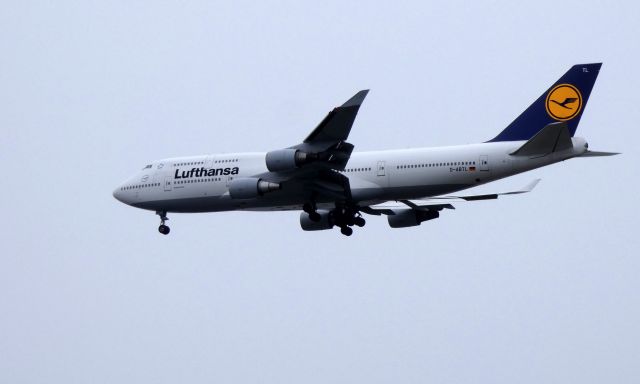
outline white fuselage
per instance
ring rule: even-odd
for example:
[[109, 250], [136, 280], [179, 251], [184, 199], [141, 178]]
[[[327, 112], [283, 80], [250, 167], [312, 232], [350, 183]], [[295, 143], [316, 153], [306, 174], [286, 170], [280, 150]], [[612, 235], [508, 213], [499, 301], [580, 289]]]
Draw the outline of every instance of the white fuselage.
[[[572, 138], [573, 148], [534, 158], [510, 155], [522, 145], [524, 141], [501, 142], [443, 147], [361, 152], [354, 152], [342, 174], [348, 176], [353, 200], [362, 206], [377, 204], [385, 201], [431, 197], [458, 191], [581, 155], [587, 150], [586, 141], [578, 137]], [[114, 196], [124, 203], [144, 209], [171, 212], [207, 212], [237, 210], [283, 210], [300, 209], [305, 199], [294, 194], [286, 194], [276, 191], [251, 199], [232, 199], [228, 190], [228, 183], [235, 178], [250, 177], [268, 172], [265, 162], [265, 153], [232, 153], [174, 158], [155, 161], [129, 179], [114, 191]], [[336, 203], [328, 201], [318, 201], [318, 206], [328, 208]]]

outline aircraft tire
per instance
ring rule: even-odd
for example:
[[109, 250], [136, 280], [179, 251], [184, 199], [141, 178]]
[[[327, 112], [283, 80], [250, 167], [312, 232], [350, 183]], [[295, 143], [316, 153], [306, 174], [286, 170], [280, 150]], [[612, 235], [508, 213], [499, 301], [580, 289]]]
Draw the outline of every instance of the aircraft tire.
[[347, 226], [343, 226], [342, 228], [341, 226], [341, 233], [346, 236], [351, 236], [353, 233], [353, 229]]

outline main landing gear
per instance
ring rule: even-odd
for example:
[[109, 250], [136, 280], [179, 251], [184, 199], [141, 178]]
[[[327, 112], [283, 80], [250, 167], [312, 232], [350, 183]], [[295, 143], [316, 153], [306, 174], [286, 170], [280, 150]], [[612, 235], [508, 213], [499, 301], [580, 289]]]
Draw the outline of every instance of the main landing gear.
[[160, 227], [159, 225], [158, 230], [161, 234], [166, 235], [170, 233], [170, 227], [166, 225], [165, 226], [165, 221], [169, 220], [167, 216], [166, 215], [166, 211], [157, 211], [156, 214], [160, 216], [161, 222]]
[[[341, 233], [346, 236], [351, 236], [353, 233], [353, 226], [363, 227], [366, 223], [357, 206], [353, 204], [343, 203], [338, 203], [335, 208], [328, 212], [328, 220], [329, 226], [322, 229], [327, 229], [335, 226], [339, 228]], [[309, 220], [319, 224], [323, 220], [323, 215], [327, 215], [327, 211], [322, 211], [322, 214], [317, 211], [317, 207], [315, 202], [313, 199], [303, 204], [302, 209], [308, 216]]]
[[342, 234], [346, 236], [350, 236], [353, 234], [353, 230], [351, 227], [347, 226], [342, 226], [340, 230]]
[[316, 204], [313, 202], [308, 202], [310, 203], [305, 203], [303, 206], [303, 211], [307, 213], [309, 215], [309, 219], [314, 222], [318, 222], [321, 220], [321, 216], [317, 211]]
[[346, 236], [351, 236], [353, 233], [353, 226], [363, 227], [366, 223], [365, 219], [361, 216], [360, 212], [356, 209], [344, 207], [336, 207], [331, 213], [334, 224], [339, 227], [342, 234]]

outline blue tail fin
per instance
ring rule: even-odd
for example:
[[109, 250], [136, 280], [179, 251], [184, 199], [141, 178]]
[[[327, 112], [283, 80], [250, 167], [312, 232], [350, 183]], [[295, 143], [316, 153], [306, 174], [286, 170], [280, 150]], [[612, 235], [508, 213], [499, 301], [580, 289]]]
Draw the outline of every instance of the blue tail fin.
[[489, 142], [511, 141], [528, 140], [550, 123], [561, 121], [566, 122], [570, 133], [573, 138], [600, 69], [601, 63], [574, 65], [527, 109], [519, 116], [497, 136]]

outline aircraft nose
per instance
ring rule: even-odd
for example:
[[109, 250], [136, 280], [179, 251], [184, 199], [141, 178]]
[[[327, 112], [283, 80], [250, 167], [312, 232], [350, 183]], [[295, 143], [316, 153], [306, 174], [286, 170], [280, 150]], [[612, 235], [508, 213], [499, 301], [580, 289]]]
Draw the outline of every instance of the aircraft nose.
[[113, 192], [113, 197], [119, 201], [125, 203], [123, 193], [121, 189], [121, 187], [117, 187]]

